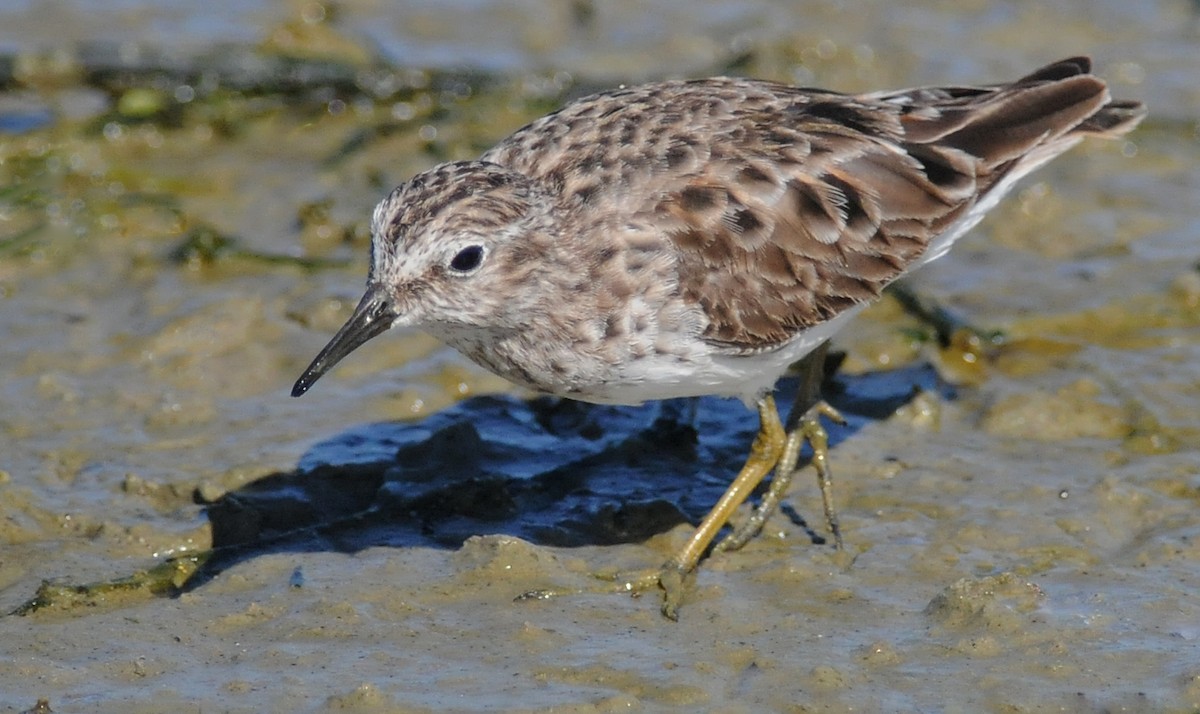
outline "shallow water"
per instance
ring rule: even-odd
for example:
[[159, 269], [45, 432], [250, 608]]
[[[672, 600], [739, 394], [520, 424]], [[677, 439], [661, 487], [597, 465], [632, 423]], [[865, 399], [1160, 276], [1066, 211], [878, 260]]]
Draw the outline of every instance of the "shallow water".
[[[216, 550], [172, 599], [137, 588], [95, 589], [69, 604], [0, 619], [0, 711], [23, 711], [44, 698], [54, 711], [512, 711], [694, 708], [727, 711], [1194, 711], [1200, 708], [1200, 228], [1200, 58], [1192, 3], [1058, 2], [877, 3], [852, 14], [841, 3], [571, 3], [411, 3], [386, 12], [375, 4], [225, 3], [200, 12], [185, 3], [62, 2], [0, 7], [0, 51], [21, 55], [0, 112], [0, 608], [21, 607], [47, 578], [59, 584], [112, 583], [176, 557]], [[926, 338], [928, 330], [888, 300], [864, 314], [836, 342], [848, 355], [831, 394], [852, 420], [835, 434], [833, 458], [847, 553], [825, 545], [819, 499], [806, 471], [761, 539], [704, 563], [677, 624], [661, 618], [655, 599], [597, 594], [513, 604], [529, 588], [590, 584], [588, 573], [628, 571], [662, 562], [719, 494], [755, 429], [755, 417], [736, 402], [710, 400], [630, 410], [531, 401], [422, 334], [392, 335], [355, 354], [300, 401], [286, 397], [291, 383], [356, 302], [366, 269], [365, 218], [388, 187], [440, 159], [468, 157], [568, 96], [628, 80], [732, 72], [851, 90], [1013, 78], [1053, 58], [1090, 51], [1117, 95], [1148, 100], [1152, 116], [1128, 142], [1086, 144], [1039, 173], [914, 285], [980, 326], [1003, 330], [1007, 340], [974, 363]], [[376, 50], [397, 67], [403, 95], [388, 103], [267, 87], [190, 99], [168, 80], [126, 84], [83, 71], [114, 55], [136, 66], [211, 67], [260, 42], [265, 57], [298, 56], [353, 68]]]

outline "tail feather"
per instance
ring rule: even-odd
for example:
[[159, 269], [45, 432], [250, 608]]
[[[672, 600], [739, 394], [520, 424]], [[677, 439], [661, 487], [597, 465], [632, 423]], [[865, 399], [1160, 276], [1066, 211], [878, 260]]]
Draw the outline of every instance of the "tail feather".
[[[870, 97], [905, 107], [901, 117], [907, 142], [921, 144], [937, 144], [962, 150], [980, 159], [985, 167], [997, 167], [1017, 158], [1024, 153], [1057, 143], [1057, 139], [1075, 134], [1108, 138], [1118, 137], [1134, 128], [1147, 113], [1141, 102], [1111, 99], [1104, 80], [1091, 74], [1091, 60], [1086, 57], [1071, 57], [1045, 66], [1011, 83], [977, 87], [924, 87], [896, 92], [878, 93]], [[1064, 147], [1074, 143], [1075, 136]]]
[[979, 158], [985, 166], [996, 167], [1024, 155], [1039, 145], [1051, 143], [1061, 136], [1070, 132], [1101, 110], [1109, 99], [1107, 88], [1103, 81], [1091, 75], [1074, 75], [1063, 79], [1029, 84], [1018, 83], [1000, 91], [987, 102], [989, 108], [979, 112], [962, 127], [943, 139], [943, 143], [967, 152]]
[[1075, 76], [1090, 74], [1092, 67], [1092, 61], [1090, 57], [1084, 56], [1075, 56], [1054, 62], [1038, 69], [1013, 83], [1019, 85], [1060, 80]]
[[1125, 134], [1137, 126], [1147, 114], [1147, 109], [1143, 103], [1132, 100], [1113, 100], [1075, 127], [1074, 132], [1081, 133], [1102, 138], [1117, 138]]
[[1085, 57], [1075, 57], [1052, 63], [1012, 83], [982, 87], [925, 88], [892, 95], [886, 98], [909, 109], [903, 118], [910, 154], [921, 158], [928, 176], [934, 171], [942, 184], [950, 184], [946, 177], [971, 180], [963, 191], [973, 190], [975, 203], [942, 226], [920, 262], [928, 262], [945, 252], [953, 242], [973, 225], [1025, 176], [1088, 137], [1117, 138], [1132, 130], [1146, 115], [1146, 107], [1138, 101], [1112, 99], [1105, 81], [1091, 74], [1091, 61]]

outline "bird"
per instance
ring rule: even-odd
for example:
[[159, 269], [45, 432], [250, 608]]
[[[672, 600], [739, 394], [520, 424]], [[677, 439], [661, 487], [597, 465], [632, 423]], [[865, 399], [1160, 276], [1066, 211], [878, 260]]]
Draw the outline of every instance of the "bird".
[[[1085, 56], [1055, 61], [1013, 82], [976, 86], [932, 86], [854, 95], [735, 77], [667, 81], [617, 89], [580, 98], [514, 132], [474, 160], [446, 162], [419, 173], [391, 191], [375, 208], [366, 292], [352, 314], [296, 381], [291, 396], [303, 396], [328, 369], [369, 340], [393, 328], [417, 328], [432, 334], [481, 366], [536, 392], [592, 403], [624, 405], [707, 394], [737, 398], [758, 413], [760, 425], [745, 464], [681, 549], [663, 565], [619, 579], [617, 589], [637, 593], [661, 588], [663, 615], [676, 620], [688, 578], [709, 551], [737, 549], [756, 535], [788, 489], [804, 443], [810, 443], [829, 530], [840, 548], [842, 539], [833, 503], [825, 419], [841, 418], [819, 395], [828, 340], [891, 283], [941, 256], [1027, 175], [1088, 137], [1121, 138], [1147, 115], [1142, 102], [1114, 99]], [[781, 419], [772, 393], [779, 378], [796, 362], [803, 382], [786, 423]], [[739, 508], [773, 470], [770, 486], [749, 518], [713, 545]]]

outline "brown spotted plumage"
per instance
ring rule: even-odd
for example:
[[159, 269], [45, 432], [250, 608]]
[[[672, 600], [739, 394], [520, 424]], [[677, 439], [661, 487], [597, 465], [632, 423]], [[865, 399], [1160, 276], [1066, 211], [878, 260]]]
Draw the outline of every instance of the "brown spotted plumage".
[[[1088, 136], [1119, 137], [1134, 127], [1146, 113], [1139, 102], [1114, 101], [1086, 58], [1071, 58], [1047, 66], [1013, 83], [979, 87], [934, 87], [853, 96], [737, 78], [665, 82], [587, 96], [515, 132], [477, 160], [444, 164], [417, 175], [391, 193], [375, 211], [369, 289], [354, 314], [299, 380], [292, 393], [297, 397], [340, 358], [391, 326], [413, 326], [429, 331], [487, 368], [531, 389], [588, 401], [620, 403], [709, 394], [739, 397], [757, 407], [764, 423], [750, 461], [680, 555], [635, 585], [662, 584], [668, 591], [667, 614], [679, 603], [674, 574], [690, 572], [737, 505], [773, 467], [782, 484], [790, 477], [802, 439], [823, 439], [816, 416], [828, 412], [809, 387], [800, 424], [786, 439], [769, 393], [787, 366], [808, 356], [887, 284], [943, 253], [1025, 175]], [[835, 528], [822, 451], [818, 460], [830, 528]]]

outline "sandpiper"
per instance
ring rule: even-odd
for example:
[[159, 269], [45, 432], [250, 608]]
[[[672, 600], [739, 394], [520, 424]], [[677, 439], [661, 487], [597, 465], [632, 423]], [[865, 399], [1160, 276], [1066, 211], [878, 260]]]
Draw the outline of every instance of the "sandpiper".
[[[393, 327], [416, 327], [431, 333], [484, 367], [525, 387], [574, 400], [617, 404], [702, 395], [736, 396], [758, 411], [760, 426], [747, 462], [683, 548], [661, 567], [620, 580], [621, 589], [637, 592], [662, 586], [664, 615], [676, 618], [684, 583], [734, 512], [772, 470], [776, 473], [756, 512], [715, 547], [737, 548], [756, 534], [787, 488], [804, 440], [811, 442], [828, 526], [840, 546], [821, 416], [839, 418], [819, 397], [824, 350], [831, 336], [893, 281], [943, 254], [1024, 176], [1089, 136], [1120, 138], [1146, 115], [1142, 103], [1112, 99], [1086, 57], [1054, 62], [1010, 84], [935, 87], [852, 95], [738, 78], [663, 82], [605, 92], [580, 99], [522, 128], [477, 159], [436, 165], [393, 190], [375, 209], [367, 291], [350, 318], [297, 381], [291, 394], [301, 396], [328, 369], [366, 341]], [[779, 376], [800, 361], [804, 382], [785, 426], [771, 394]]]

